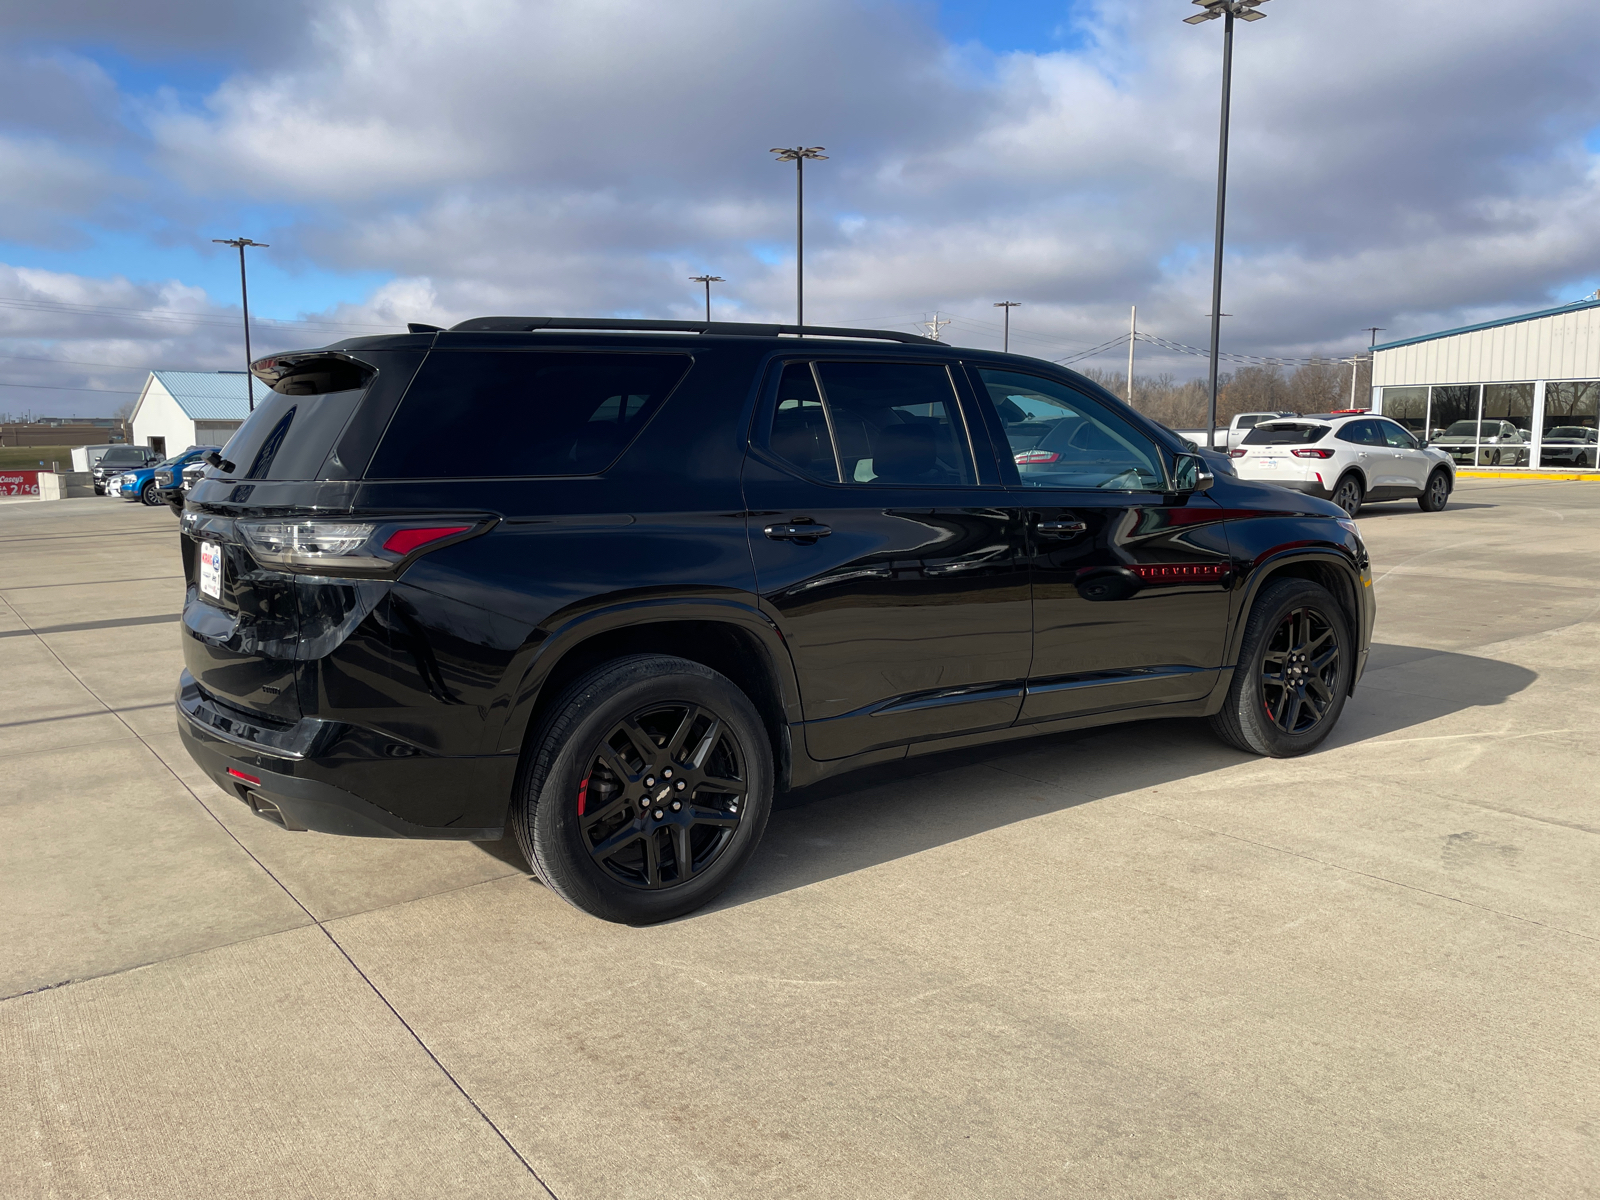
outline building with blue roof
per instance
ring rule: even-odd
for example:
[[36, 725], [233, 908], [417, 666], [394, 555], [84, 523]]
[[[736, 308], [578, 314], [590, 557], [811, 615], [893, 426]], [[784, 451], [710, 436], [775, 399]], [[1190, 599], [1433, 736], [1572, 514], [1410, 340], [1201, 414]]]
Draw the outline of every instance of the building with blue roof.
[[1373, 408], [1407, 427], [1419, 439], [1440, 443], [1464, 466], [1522, 469], [1596, 469], [1600, 445], [1600, 299], [1600, 294], [1574, 303], [1376, 345], [1373, 364]]
[[151, 372], [141, 390], [130, 420], [134, 444], [150, 446], [166, 457], [196, 445], [224, 445], [249, 413], [248, 378], [243, 371], [209, 372], [162, 370]]

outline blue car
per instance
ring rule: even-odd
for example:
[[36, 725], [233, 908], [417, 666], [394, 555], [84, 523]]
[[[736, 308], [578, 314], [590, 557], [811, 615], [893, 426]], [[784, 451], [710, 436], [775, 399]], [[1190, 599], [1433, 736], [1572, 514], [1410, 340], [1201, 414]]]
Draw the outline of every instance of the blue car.
[[[180, 478], [183, 467], [212, 451], [221, 448], [213, 446], [193, 446], [161, 462], [126, 472], [109, 480], [107, 486], [108, 494], [120, 495], [122, 499], [154, 506], [164, 502], [162, 487], [170, 487], [172, 480]], [[160, 475], [166, 475], [166, 481], [161, 480]]]

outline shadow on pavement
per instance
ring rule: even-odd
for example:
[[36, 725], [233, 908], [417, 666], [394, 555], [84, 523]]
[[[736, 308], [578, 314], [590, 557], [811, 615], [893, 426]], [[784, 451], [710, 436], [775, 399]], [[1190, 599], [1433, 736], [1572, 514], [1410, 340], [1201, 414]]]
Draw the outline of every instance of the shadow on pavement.
[[[780, 796], [762, 846], [744, 874], [709, 911], [731, 907], [904, 857], [1047, 813], [1081, 806], [1103, 798], [1174, 782], [1249, 761], [1250, 757], [1219, 742], [1202, 719], [1164, 719], [1057, 734], [883, 764]], [[1537, 680], [1536, 672], [1495, 660], [1416, 647], [1374, 644], [1367, 671], [1325, 747], [1329, 751], [1378, 738], [1472, 707], [1499, 705]]]

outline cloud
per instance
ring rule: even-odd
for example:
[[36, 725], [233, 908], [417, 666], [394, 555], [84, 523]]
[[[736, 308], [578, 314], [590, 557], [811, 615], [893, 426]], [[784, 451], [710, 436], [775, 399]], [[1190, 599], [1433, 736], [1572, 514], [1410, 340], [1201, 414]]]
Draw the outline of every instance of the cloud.
[[[748, 1], [460, 0], [447, 14], [418, 0], [309, 0], [301, 16], [275, 17], [273, 40], [295, 52], [254, 56], [199, 104], [167, 96], [140, 106], [123, 148], [145, 160], [148, 213], [251, 211], [277, 261], [396, 277], [361, 302], [319, 308], [319, 321], [374, 325], [513, 312], [695, 316], [703, 301], [686, 276], [708, 270], [728, 278], [715, 297], [724, 316], [787, 320], [792, 312], [793, 170], [771, 163], [769, 145], [823, 144], [831, 158], [807, 168], [807, 313], [819, 323], [857, 319], [908, 327], [936, 308], [961, 316], [946, 336], [997, 345], [994, 299], [1018, 299], [1013, 336], [1055, 355], [1118, 335], [1135, 301], [1144, 327], [1188, 343], [1203, 341], [1208, 309], [1220, 40], [1218, 26], [1185, 27], [1168, 5], [1079, 4], [1069, 50], [997, 54], [944, 43], [919, 7], [887, 0], [819, 0], [802, 7]], [[1339, 4], [1287, 6], [1237, 33], [1226, 299], [1228, 346], [1251, 353], [1349, 353], [1372, 323], [1403, 337], [1478, 316], [1543, 306], [1595, 273], [1600, 251], [1600, 173], [1583, 137], [1600, 123], [1600, 96], [1589, 82], [1600, 31], [1585, 0], [1530, 0], [1510, 22], [1496, 9], [1417, 0], [1386, 9], [1381, 33]], [[28, 147], [56, 147], [17, 211], [88, 213], [81, 198], [114, 189], [41, 122]], [[208, 20], [213, 40], [244, 17], [229, 8]], [[138, 39], [107, 11], [105, 37]], [[1150, 361], [1196, 374], [1200, 360]], [[157, 24], [177, 22], [181, 6], [165, 6]], [[49, 238], [47, 222], [18, 235]]]

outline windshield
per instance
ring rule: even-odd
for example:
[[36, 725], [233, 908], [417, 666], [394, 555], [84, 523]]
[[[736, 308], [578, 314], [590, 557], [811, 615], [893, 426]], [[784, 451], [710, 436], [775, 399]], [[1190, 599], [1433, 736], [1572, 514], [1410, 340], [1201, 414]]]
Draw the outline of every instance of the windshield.
[[100, 464], [109, 466], [130, 465], [143, 465], [146, 460], [142, 452], [133, 448], [121, 448], [108, 451], [100, 460]]
[[[1455, 421], [1445, 430], [1444, 437], [1470, 437], [1479, 436], [1476, 431], [1480, 423], [1472, 420]], [[1495, 421], [1481, 421], [1483, 432], [1482, 436], [1497, 436], [1500, 432], [1500, 423]]]
[[1332, 426], [1309, 423], [1273, 423], [1257, 425], [1246, 434], [1242, 444], [1249, 445], [1303, 445], [1320, 441], [1329, 431]]
[[1581, 427], [1557, 427], [1550, 430], [1544, 437], [1547, 441], [1559, 438], [1563, 439], [1584, 440], [1594, 440], [1596, 436], [1596, 431]]

